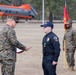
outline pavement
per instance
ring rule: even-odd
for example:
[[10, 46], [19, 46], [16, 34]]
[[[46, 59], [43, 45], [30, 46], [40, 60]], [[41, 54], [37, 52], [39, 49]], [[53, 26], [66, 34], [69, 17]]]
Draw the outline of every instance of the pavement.
[[[42, 64], [42, 39], [45, 34], [43, 30], [44, 29], [40, 27], [41, 23], [31, 23], [25, 22], [27, 23], [23, 22], [19, 22], [21, 23], [18, 23], [15, 29], [18, 40], [22, 43], [27, 47], [32, 47], [29, 51], [21, 53], [22, 54], [17, 54], [17, 59], [15, 71], [15, 75], [43, 75]], [[76, 75], [76, 66], [75, 67], [75, 71], [71, 71], [71, 72], [67, 70], [67, 64], [64, 63], [64, 53], [62, 49], [62, 44], [63, 36], [65, 32], [64, 31], [64, 24], [62, 23], [54, 23], [54, 27], [53, 32], [54, 32], [58, 35], [60, 43], [61, 51], [57, 67], [57, 75], [65, 75], [63, 74], [68, 75]], [[2, 23], [0, 20], [0, 31], [1, 29], [5, 24], [6, 23]], [[76, 23], [75, 24], [74, 22], [73, 27], [76, 28]], [[76, 59], [76, 52], [75, 54], [75, 61]], [[0, 70], [0, 75], [1, 75], [1, 71]], [[76, 64], [76, 62], [74, 63]], [[0, 66], [1, 68], [1, 64]]]

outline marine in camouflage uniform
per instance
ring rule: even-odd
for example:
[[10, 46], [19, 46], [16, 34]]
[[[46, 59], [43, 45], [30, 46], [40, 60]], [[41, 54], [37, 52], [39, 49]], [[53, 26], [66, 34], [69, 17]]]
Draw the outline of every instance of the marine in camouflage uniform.
[[[63, 42], [65, 39], [66, 43], [65, 42], [66, 47], [66, 58], [68, 65], [68, 69], [72, 71], [74, 70], [75, 62], [74, 56], [75, 52], [76, 42], [76, 31], [73, 27], [72, 29], [72, 21], [71, 20], [67, 21], [66, 26], [66, 34], [65, 32], [64, 37]], [[64, 41], [63, 43], [63, 47], [64, 45]]]
[[[11, 26], [7, 25], [4, 27], [3, 28], [0, 32], [0, 62], [2, 65], [1, 69], [2, 73], [2, 75], [14, 75], [15, 66], [16, 58], [16, 47], [22, 50], [25, 50], [26, 47], [17, 40], [16, 34], [14, 30]], [[12, 22], [11, 21], [11, 23], [12, 23]]]

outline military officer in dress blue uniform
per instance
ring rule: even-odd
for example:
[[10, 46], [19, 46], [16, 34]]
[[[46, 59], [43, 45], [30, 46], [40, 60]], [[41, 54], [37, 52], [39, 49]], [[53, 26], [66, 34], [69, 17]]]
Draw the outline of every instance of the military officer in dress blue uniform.
[[49, 22], [47, 22], [44, 24], [40, 26], [43, 27], [44, 31], [46, 34], [43, 38], [42, 44], [43, 48], [43, 57], [42, 66], [44, 74], [45, 75], [56, 75], [56, 66], [58, 62], [58, 60], [60, 53], [60, 46], [59, 39], [56, 34], [52, 32], [54, 26], [53, 23], [48, 21]]

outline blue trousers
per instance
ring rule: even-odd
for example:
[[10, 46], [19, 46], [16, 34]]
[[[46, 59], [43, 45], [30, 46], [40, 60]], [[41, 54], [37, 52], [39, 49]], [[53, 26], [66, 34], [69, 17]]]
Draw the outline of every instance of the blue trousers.
[[57, 75], [56, 72], [56, 65], [52, 65], [52, 61], [51, 57], [46, 57], [48, 58], [44, 58], [42, 63], [42, 67], [43, 69], [44, 75]]

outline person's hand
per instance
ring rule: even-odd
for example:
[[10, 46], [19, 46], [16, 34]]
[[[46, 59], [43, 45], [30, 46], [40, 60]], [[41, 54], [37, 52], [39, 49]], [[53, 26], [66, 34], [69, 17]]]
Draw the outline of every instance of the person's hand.
[[24, 51], [27, 51], [31, 49], [33, 47], [27, 47], [29, 48], [26, 47]]
[[58, 62], [54, 61], [53, 60], [52, 65], [56, 65], [57, 63]]

